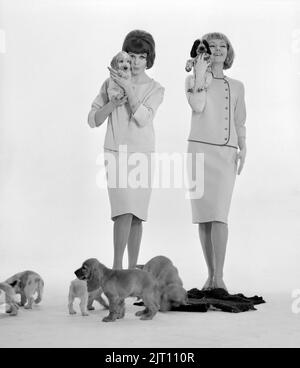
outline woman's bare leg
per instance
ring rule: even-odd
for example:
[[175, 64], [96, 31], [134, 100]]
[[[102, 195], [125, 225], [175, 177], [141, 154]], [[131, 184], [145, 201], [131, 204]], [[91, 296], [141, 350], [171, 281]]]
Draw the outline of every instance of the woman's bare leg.
[[143, 228], [142, 220], [134, 216], [133, 217], [128, 242], [128, 254], [129, 268], [135, 268], [138, 260], [138, 257], [141, 243]]
[[214, 285], [214, 288], [222, 288], [227, 290], [226, 286], [223, 280], [223, 272], [226, 252], [228, 236], [228, 226], [226, 223], [214, 221], [212, 224], [211, 233], [211, 239], [214, 251], [215, 259]]
[[211, 232], [212, 224], [211, 222], [208, 222], [204, 223], [199, 223], [199, 233], [200, 241], [202, 246], [203, 252], [207, 266], [208, 270], [208, 278], [204, 286], [203, 285], [203, 290], [210, 289], [214, 288], [213, 287], [213, 281], [215, 269], [214, 251], [213, 248], [211, 238]]
[[113, 268], [116, 269], [122, 269], [123, 267], [123, 258], [125, 249], [128, 241], [133, 215], [131, 214], [125, 214], [117, 217], [114, 222], [114, 257]]

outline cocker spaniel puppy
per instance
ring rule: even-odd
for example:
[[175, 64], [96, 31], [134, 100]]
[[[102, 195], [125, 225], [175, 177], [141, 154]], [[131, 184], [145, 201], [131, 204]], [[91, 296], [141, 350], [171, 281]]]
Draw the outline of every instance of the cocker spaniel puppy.
[[[122, 51], [113, 57], [113, 58], [111, 62], [111, 67], [115, 70], [117, 71], [119, 76], [126, 79], [130, 79], [131, 77], [131, 58], [129, 54], [123, 51]], [[124, 90], [115, 82], [111, 79], [110, 79], [108, 88], [107, 92], [110, 101], [113, 96], [119, 99], [123, 97], [125, 94]]]

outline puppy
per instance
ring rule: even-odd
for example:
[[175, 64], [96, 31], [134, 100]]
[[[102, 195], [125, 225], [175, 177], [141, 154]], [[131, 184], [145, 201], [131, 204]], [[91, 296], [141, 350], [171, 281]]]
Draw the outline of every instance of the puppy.
[[82, 267], [74, 272], [79, 280], [87, 280], [88, 287], [90, 291], [96, 290], [101, 287], [104, 293], [107, 297], [109, 301], [109, 315], [102, 320], [105, 322], [112, 322], [125, 316], [125, 298], [133, 296], [140, 297], [143, 301], [146, 308], [142, 311], [137, 312], [135, 316], [140, 316], [142, 320], [149, 320], [153, 318], [159, 309], [159, 305], [158, 301], [159, 297], [158, 286], [157, 282], [151, 274], [145, 271], [137, 269], [129, 270], [113, 270], [106, 267], [96, 259], [89, 259], [83, 263]]
[[[131, 59], [128, 53], [122, 51], [113, 57], [113, 58], [110, 65], [114, 70], [118, 71], [119, 76], [126, 79], [130, 79], [131, 77]], [[119, 99], [125, 96], [125, 91], [115, 82], [111, 79], [110, 78], [107, 91], [109, 99], [110, 101], [113, 96], [118, 98]]]
[[[42, 300], [43, 293], [44, 287], [44, 282], [41, 277], [41, 276], [36, 273], [32, 271], [24, 271], [13, 276], [5, 282], [9, 284], [13, 284], [16, 280], [17, 282], [14, 287], [15, 293], [21, 295], [21, 299], [20, 306], [25, 306], [25, 309], [32, 309], [33, 302], [38, 305]], [[37, 297], [35, 300], [34, 297], [35, 293], [37, 293]]]
[[[186, 66], [185, 68], [187, 72], [189, 72], [193, 69], [197, 62], [199, 57], [204, 54], [204, 58], [207, 62], [210, 58], [211, 52], [208, 42], [205, 40], [197, 39], [194, 43], [191, 50], [190, 55], [192, 58], [187, 61]], [[207, 70], [205, 75], [205, 79], [203, 89], [206, 90], [210, 84], [212, 80], [212, 76], [211, 67], [210, 65]], [[189, 78], [188, 82], [188, 92], [192, 92], [195, 84], [195, 68], [193, 77]]]
[[18, 306], [16, 300], [15, 301], [16, 295], [14, 289], [17, 283], [17, 281], [16, 281], [11, 284], [11, 285], [7, 283], [0, 283], [0, 294], [2, 290], [3, 291], [5, 295], [5, 301], [8, 306], [8, 310], [5, 312], [10, 314], [10, 316], [17, 316], [18, 312]]
[[169, 310], [174, 306], [187, 305], [187, 293], [183, 286], [182, 280], [180, 279], [177, 268], [173, 265], [172, 261], [168, 258], [163, 256], [158, 256], [153, 258], [148, 262], [144, 265], [143, 270], [148, 272], [152, 274], [157, 280], [159, 285], [160, 297], [160, 311], [165, 312]]
[[88, 316], [87, 310], [88, 298], [88, 294], [87, 283], [88, 282], [77, 279], [76, 279], [71, 282], [69, 290], [69, 299], [68, 297], [69, 302], [68, 304], [69, 314], [72, 315], [76, 314], [76, 312], [74, 309], [73, 305], [75, 298], [79, 298], [80, 300], [80, 308], [82, 316]]

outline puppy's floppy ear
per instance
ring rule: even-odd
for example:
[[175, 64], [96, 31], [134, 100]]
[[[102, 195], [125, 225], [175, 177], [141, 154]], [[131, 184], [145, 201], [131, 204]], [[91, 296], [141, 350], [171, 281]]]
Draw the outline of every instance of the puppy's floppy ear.
[[195, 40], [195, 41], [190, 52], [190, 56], [193, 58], [195, 58], [197, 55], [197, 49], [200, 43], [201, 43], [200, 39], [199, 39]]
[[100, 274], [98, 269], [95, 264], [91, 264], [93, 265], [89, 265], [89, 278], [88, 276], [87, 282], [88, 292], [91, 292], [96, 290], [100, 288]]
[[211, 55], [211, 51], [208, 43], [206, 40], [203, 40], [203, 44], [205, 45], [207, 51], [206, 52], [210, 55]]
[[118, 68], [118, 55], [117, 55], [115, 56], [114, 56], [111, 62], [111, 64], [110, 64], [113, 69], [117, 70]]

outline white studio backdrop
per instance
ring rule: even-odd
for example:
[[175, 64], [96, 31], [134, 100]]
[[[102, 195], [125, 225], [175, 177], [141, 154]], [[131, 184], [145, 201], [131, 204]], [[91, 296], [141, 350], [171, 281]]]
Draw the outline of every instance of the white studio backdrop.
[[[157, 152], [186, 152], [191, 112], [184, 95], [185, 64], [194, 40], [207, 32], [220, 31], [228, 36], [236, 50], [236, 60], [226, 75], [243, 81], [246, 89], [248, 154], [243, 173], [237, 180], [230, 213], [228, 250], [224, 276], [230, 290], [247, 292], [280, 291], [290, 294], [293, 289], [300, 288], [300, 232], [299, 228], [300, 210], [300, 154], [299, 96], [300, 66], [300, 7], [298, 1], [177, 1], [15, 0], [0, 0], [0, 24], [2, 45], [0, 54], [0, 280], [24, 269], [33, 269], [41, 273], [48, 284], [71, 280], [75, 269], [87, 258], [96, 257], [108, 266], [112, 264], [112, 225], [107, 191], [96, 186], [96, 178], [100, 167], [95, 163], [102, 150], [106, 126], [92, 130], [86, 122], [91, 103], [108, 74], [107, 67], [111, 59], [121, 48], [125, 34], [134, 29], [144, 29], [153, 34], [157, 45], [157, 59], [149, 74], [165, 87], [165, 98], [155, 119]], [[190, 203], [185, 197], [185, 189], [154, 189], [152, 196], [148, 221], [145, 225], [139, 264], [158, 254], [169, 256], [178, 267], [186, 288], [201, 287], [206, 277], [206, 269], [197, 232], [197, 226], [191, 223]]]

